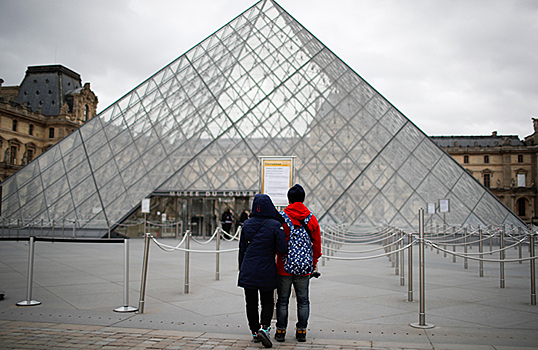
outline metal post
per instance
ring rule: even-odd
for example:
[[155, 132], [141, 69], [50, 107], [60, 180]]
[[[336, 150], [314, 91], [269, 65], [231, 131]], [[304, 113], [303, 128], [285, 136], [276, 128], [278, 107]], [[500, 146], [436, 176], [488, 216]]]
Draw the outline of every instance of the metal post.
[[220, 280], [220, 252], [219, 254], [220, 247], [221, 233], [219, 229], [219, 233], [216, 236], [216, 252], [217, 250], [216, 257], [216, 274], [215, 278], [217, 281]]
[[394, 266], [395, 264], [395, 275], [399, 275], [399, 254], [398, 250], [399, 244], [398, 240], [400, 236], [399, 231], [396, 230], [394, 238], [394, 241], [397, 242], [394, 247], [395, 249]]
[[54, 239], [54, 229], [55, 231], [54, 218], [52, 221], [52, 239]]
[[400, 235], [401, 241], [400, 245], [402, 250], [401, 249], [400, 256], [400, 286], [404, 286], [405, 285], [405, 281], [404, 262], [404, 251], [403, 249], [405, 245], [404, 233], [401, 231], [399, 231]]
[[43, 224], [44, 220], [42, 218], [41, 220], [41, 238], [43, 238]]
[[184, 293], [187, 294], [189, 293], [189, 263], [190, 253], [189, 251], [190, 247], [190, 243], [191, 231], [187, 229], [186, 235], [187, 235], [185, 243], [186, 252], [185, 250], [185, 276], [184, 289]]
[[483, 237], [482, 230], [482, 229], [479, 225], [479, 260], [479, 277], [484, 277], [483, 263], [482, 259], [483, 259], [483, 243], [482, 239]]
[[[522, 264], [522, 242], [520, 241], [519, 245], [518, 243], [519, 255], [519, 260], [520, 258], [519, 264]], [[522, 228], [520, 227], [518, 227], [518, 239], [521, 239], [522, 233]]]
[[17, 219], [17, 240], [19, 239], [20, 231], [19, 233], [20, 229], [20, 219]]
[[465, 269], [469, 268], [469, 266], [467, 262], [467, 228], [466, 226], [463, 230], [464, 241], [463, 242], [463, 254], [465, 254], [465, 258], [463, 258], [463, 268]]
[[322, 266], [325, 266], [325, 256], [327, 253], [327, 249], [325, 248], [326, 244], [326, 240], [325, 238], [327, 229], [326, 228], [322, 230], [321, 231], [322, 252], [322, 257], [321, 262], [322, 260]]
[[408, 301], [411, 302], [413, 301], [413, 246], [412, 241], [413, 243], [413, 238], [412, 233], [408, 233], [408, 241], [409, 245], [408, 252]]
[[150, 237], [150, 233], [144, 233], [144, 253], [142, 269], [142, 275], [141, 282], [140, 295], [138, 311], [140, 313], [144, 313], [145, 299], [146, 284], [147, 278], [148, 265], [149, 255]]
[[[453, 251], [455, 254], [456, 250], [456, 230], [455, 226], [452, 227], [453, 235]], [[453, 254], [453, 263], [456, 263], [456, 256], [457, 255]]]
[[113, 310], [116, 312], [133, 312], [138, 310], [137, 308], [129, 306], [129, 294], [128, 296], [129, 290], [129, 240], [124, 238], [124, 283], [123, 306], [117, 308]]
[[[535, 267], [535, 259], [531, 259], [530, 261], [531, 277], [531, 305], [536, 305], [536, 288]], [[530, 257], [533, 258], [535, 257], [534, 234], [531, 231], [531, 233], [529, 236], [530, 244]]]
[[27, 295], [26, 300], [16, 303], [17, 306], [31, 306], [40, 305], [41, 303], [40, 301], [32, 300], [32, 293], [33, 275], [34, 255], [35, 237], [31, 236], [29, 240], [29, 250], [28, 267], [27, 290]]
[[420, 207], [419, 212], [419, 269], [420, 297], [419, 324], [415, 323], [411, 324], [412, 327], [425, 329], [426, 328], [432, 328], [435, 326], [431, 324], [426, 324], [425, 319], [425, 266], [424, 243], [424, 209]]
[[500, 288], [505, 288], [505, 278], [504, 263], [503, 261], [505, 257], [504, 250], [504, 226], [501, 227], [500, 236], [500, 261], [501, 259], [500, 266]]
[[73, 220], [73, 238], [76, 239], [76, 220], [77, 219]]

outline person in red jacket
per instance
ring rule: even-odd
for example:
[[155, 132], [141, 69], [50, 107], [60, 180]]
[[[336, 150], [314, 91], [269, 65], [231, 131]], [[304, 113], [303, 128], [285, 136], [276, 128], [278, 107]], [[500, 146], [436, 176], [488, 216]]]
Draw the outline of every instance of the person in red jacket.
[[[310, 310], [309, 291], [309, 286], [310, 274], [304, 275], [292, 275], [285, 272], [282, 256], [277, 253], [277, 300], [276, 309], [277, 317], [275, 339], [280, 342], [285, 341], [286, 330], [288, 321], [288, 307], [292, 284], [296, 294], [297, 304], [297, 310], [296, 337], [299, 342], [306, 342], [306, 332]], [[288, 190], [287, 196], [290, 204], [283, 210], [289, 217], [294, 225], [301, 226], [300, 220], [304, 220], [312, 212], [303, 204], [305, 197], [305, 192], [302, 186], [296, 184]], [[312, 215], [307, 225], [311, 233], [311, 239], [313, 251], [313, 271], [316, 270], [318, 260], [321, 256], [321, 236], [320, 227], [316, 217]], [[289, 241], [290, 229], [284, 222], [282, 225], [285, 231], [287, 240]]]

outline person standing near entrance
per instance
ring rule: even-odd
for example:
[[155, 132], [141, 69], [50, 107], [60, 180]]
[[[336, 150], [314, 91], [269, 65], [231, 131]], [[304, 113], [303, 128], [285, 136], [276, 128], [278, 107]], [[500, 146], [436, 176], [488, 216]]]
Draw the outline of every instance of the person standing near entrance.
[[224, 213], [223, 213], [221, 218], [222, 226], [223, 231], [225, 231], [229, 236], [230, 234], [230, 233], [233, 221], [233, 215], [230, 210], [230, 208], [227, 208]]
[[[316, 270], [318, 260], [321, 256], [321, 234], [319, 225], [317, 219], [303, 203], [305, 198], [305, 192], [302, 186], [297, 184], [289, 189], [287, 193], [289, 204], [284, 210], [294, 227], [304, 227], [310, 238], [312, 245], [312, 269], [310, 273], [303, 275], [293, 275], [285, 271], [282, 255], [277, 255], [277, 279], [278, 283], [277, 290], [278, 299], [277, 300], [276, 311], [277, 317], [275, 339], [280, 342], [284, 342], [285, 338], [288, 320], [288, 307], [292, 284], [296, 294], [297, 308], [296, 339], [300, 342], [306, 342], [306, 332], [310, 310], [309, 291], [309, 283], [311, 272]], [[293, 228], [284, 223], [283, 226], [286, 233], [286, 240], [289, 241], [290, 233]]]
[[[272, 347], [269, 333], [274, 307], [273, 293], [277, 286], [277, 269], [275, 259], [277, 252], [282, 255], [287, 254], [287, 243], [283, 227], [277, 218], [281, 217], [267, 194], [257, 194], [253, 200], [251, 218], [245, 221], [241, 232], [239, 244], [239, 271], [238, 286], [244, 288], [248, 324], [255, 342], [261, 341], [265, 347]], [[261, 315], [258, 311], [258, 295], [261, 302]]]

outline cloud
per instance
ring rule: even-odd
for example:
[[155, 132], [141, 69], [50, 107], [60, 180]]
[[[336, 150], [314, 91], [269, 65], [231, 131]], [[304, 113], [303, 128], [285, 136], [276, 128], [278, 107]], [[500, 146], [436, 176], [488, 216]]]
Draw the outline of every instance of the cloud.
[[[437, 1], [365, 0], [282, 0], [278, 3], [425, 132], [434, 135], [467, 134], [488, 134], [495, 129], [501, 134], [518, 134], [521, 138], [533, 132], [530, 117], [538, 115], [538, 81], [534, 74], [538, 61], [538, 3], [534, 1], [502, 0], [442, 0]], [[27, 65], [62, 64], [80, 73], [84, 82], [90, 82], [100, 101], [98, 109], [102, 110], [255, 3], [247, 0], [171, 0], [59, 1], [20, 0], [3, 2], [0, 6], [0, 75], [5, 81], [4, 85], [18, 85], [22, 81]]]

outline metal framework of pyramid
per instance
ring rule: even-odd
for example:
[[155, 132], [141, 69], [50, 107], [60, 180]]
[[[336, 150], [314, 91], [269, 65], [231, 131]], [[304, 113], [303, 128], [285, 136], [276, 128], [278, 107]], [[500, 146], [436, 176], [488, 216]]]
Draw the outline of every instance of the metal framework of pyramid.
[[343, 222], [359, 225], [389, 224], [404, 229], [418, 226], [418, 209], [442, 199], [450, 199], [450, 211], [445, 218], [447, 224], [497, 225], [506, 224], [523, 225], [522, 221], [365, 81], [276, 3], [269, 0], [262, 0], [155, 74], [3, 183], [2, 218], [10, 220], [21, 218], [24, 222], [68, 218], [82, 228], [105, 228], [120, 221], [154, 191], [173, 190], [258, 190], [258, 156], [296, 156], [296, 182], [302, 184], [307, 192], [306, 203], [323, 223]]

